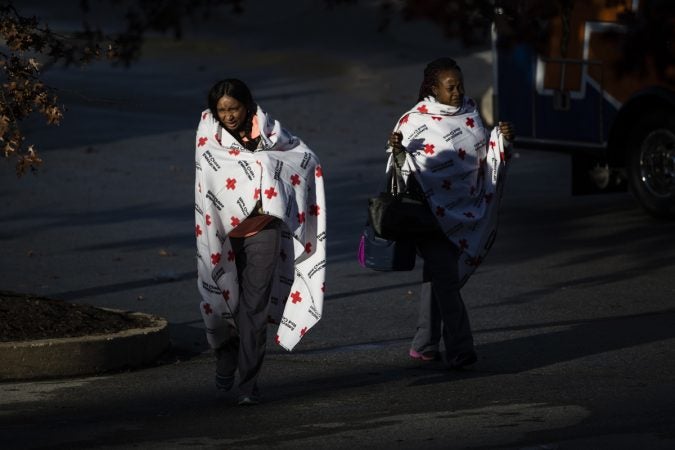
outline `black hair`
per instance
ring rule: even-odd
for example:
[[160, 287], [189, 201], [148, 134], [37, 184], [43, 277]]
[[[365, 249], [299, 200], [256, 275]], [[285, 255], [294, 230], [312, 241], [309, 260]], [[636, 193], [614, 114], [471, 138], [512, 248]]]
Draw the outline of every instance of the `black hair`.
[[420, 86], [418, 100], [421, 101], [428, 96], [433, 96], [433, 87], [437, 84], [439, 73], [446, 70], [458, 70], [461, 74], [461, 69], [454, 59], [447, 57], [439, 58], [431, 62], [425, 67], [423, 80]]
[[217, 112], [217, 103], [225, 95], [233, 98], [245, 105], [247, 111], [247, 115], [243, 125], [244, 136], [248, 140], [243, 142], [238, 132], [233, 136], [245, 147], [251, 150], [255, 149], [258, 140], [251, 138], [252, 120], [257, 110], [257, 105], [254, 100], [250, 90], [244, 82], [235, 78], [228, 78], [216, 82], [209, 91], [207, 100], [209, 109], [215, 120], [219, 120]]

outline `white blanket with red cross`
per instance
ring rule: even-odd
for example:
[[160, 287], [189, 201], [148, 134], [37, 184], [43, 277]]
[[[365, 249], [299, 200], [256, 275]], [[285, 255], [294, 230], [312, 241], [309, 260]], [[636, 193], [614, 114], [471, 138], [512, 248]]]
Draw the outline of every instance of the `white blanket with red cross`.
[[[406, 159], [401, 171], [404, 181], [413, 173], [421, 186], [430, 206], [444, 233], [461, 251], [459, 265], [460, 279], [463, 284], [483, 260], [490, 248], [496, 235], [499, 203], [501, 199], [506, 172], [505, 140], [496, 126], [489, 135], [484, 127], [473, 99], [465, 98], [462, 107], [453, 107], [439, 103], [432, 97], [427, 97], [402, 116], [394, 130], [402, 133]], [[386, 169], [391, 171], [391, 155]]]
[[283, 228], [280, 253], [269, 257], [279, 259], [270, 298], [269, 321], [279, 324], [275, 341], [287, 350], [292, 350], [304, 334], [321, 319], [324, 291], [326, 256], [326, 207], [321, 165], [315, 153], [298, 138], [291, 134], [258, 107], [257, 115], [261, 139], [256, 152], [246, 150], [228, 132], [221, 128], [208, 110], [202, 113], [196, 136], [195, 223], [198, 263], [198, 288], [202, 298], [200, 306], [207, 331], [208, 342], [214, 349], [222, 344], [235, 323], [233, 315], [238, 306], [239, 287], [234, 255], [228, 234], [253, 211], [258, 200], [262, 201], [262, 208], [265, 213], [280, 218], [287, 226]]

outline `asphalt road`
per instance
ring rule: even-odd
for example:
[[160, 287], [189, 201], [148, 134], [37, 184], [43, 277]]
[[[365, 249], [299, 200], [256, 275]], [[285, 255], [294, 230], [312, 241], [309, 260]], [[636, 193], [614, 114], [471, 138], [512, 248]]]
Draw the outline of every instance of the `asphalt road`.
[[[253, 15], [221, 22], [228, 35], [200, 34], [176, 44], [157, 36], [148, 43], [145, 60], [128, 70], [95, 65], [83, 70], [52, 71], [48, 77], [62, 88], [70, 109], [61, 128], [33, 127], [33, 134], [44, 150], [45, 164], [38, 175], [15, 180], [11, 164], [1, 164], [0, 201], [0, 287], [97, 305], [153, 313], [169, 319], [174, 352], [155, 366], [133, 371], [74, 379], [0, 383], [0, 449], [80, 449], [277, 448], [666, 449], [675, 448], [675, 252], [672, 240], [675, 223], [656, 221], [643, 213], [628, 193], [571, 198], [568, 156], [523, 150], [513, 159], [502, 210], [501, 230], [490, 256], [464, 289], [480, 360], [468, 370], [449, 372], [436, 363], [416, 363], [406, 357], [415, 322], [420, 269], [396, 275], [363, 270], [355, 260], [358, 237], [365, 217], [365, 199], [380, 188], [383, 166], [382, 145], [397, 116], [413, 102], [425, 63], [437, 56], [452, 54], [464, 68], [470, 96], [479, 97], [490, 84], [490, 53], [484, 49], [463, 49], [446, 41], [423, 24], [402, 24], [382, 35], [373, 31], [373, 11], [367, 6], [329, 12], [299, 1], [293, 11], [247, 12]], [[205, 345], [196, 292], [192, 209], [194, 129], [209, 86], [214, 80], [234, 74], [248, 80], [260, 104], [308, 143], [322, 157], [328, 198], [329, 260], [324, 317], [291, 354], [271, 344], [261, 381], [263, 404], [250, 408], [237, 407], [233, 395], [215, 395], [213, 359]]]

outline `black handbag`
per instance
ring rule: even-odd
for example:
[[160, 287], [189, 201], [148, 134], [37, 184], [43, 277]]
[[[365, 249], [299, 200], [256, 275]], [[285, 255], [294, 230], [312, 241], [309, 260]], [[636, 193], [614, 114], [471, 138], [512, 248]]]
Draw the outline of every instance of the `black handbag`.
[[387, 182], [387, 190], [369, 199], [368, 212], [368, 222], [379, 237], [393, 240], [410, 238], [414, 236], [437, 234], [441, 232], [439, 224], [433, 215], [428, 205], [420, 193], [416, 195], [408, 191], [400, 189], [402, 179], [400, 175], [400, 170], [394, 157], [394, 169], [390, 172]]

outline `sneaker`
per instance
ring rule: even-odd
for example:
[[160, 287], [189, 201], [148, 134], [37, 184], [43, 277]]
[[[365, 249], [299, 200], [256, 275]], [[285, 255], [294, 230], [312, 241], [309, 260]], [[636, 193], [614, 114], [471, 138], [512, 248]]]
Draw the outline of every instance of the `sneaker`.
[[431, 361], [437, 358], [437, 352], [435, 351], [418, 352], [412, 348], [409, 351], [409, 355], [412, 359], [426, 361]]
[[215, 379], [216, 389], [224, 391], [229, 391], [233, 387], [234, 381], [234, 375], [229, 376], [225, 376], [216, 374]]
[[450, 369], [460, 369], [466, 366], [474, 364], [477, 360], [477, 356], [476, 351], [472, 350], [468, 352], [461, 353], [451, 360], [446, 363]]

